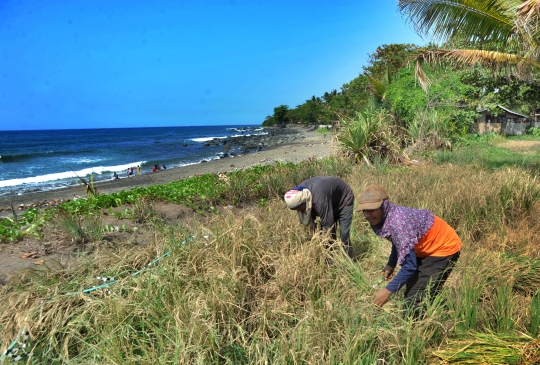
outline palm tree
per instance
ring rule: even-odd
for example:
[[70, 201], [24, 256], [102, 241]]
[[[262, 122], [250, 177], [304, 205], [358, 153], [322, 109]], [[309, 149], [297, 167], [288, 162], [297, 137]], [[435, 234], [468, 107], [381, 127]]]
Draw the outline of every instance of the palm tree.
[[530, 80], [534, 72], [540, 70], [540, 28], [539, 24], [540, 14], [540, 0], [519, 1], [515, 0], [399, 0], [398, 8], [404, 17], [412, 23], [418, 34], [428, 36], [447, 45], [453, 45], [452, 49], [421, 50], [416, 59], [416, 74], [424, 89], [429, 85], [429, 80], [421, 67], [422, 63], [436, 64], [445, 61], [469, 65], [480, 64], [498, 73], [512, 74], [524, 80]]

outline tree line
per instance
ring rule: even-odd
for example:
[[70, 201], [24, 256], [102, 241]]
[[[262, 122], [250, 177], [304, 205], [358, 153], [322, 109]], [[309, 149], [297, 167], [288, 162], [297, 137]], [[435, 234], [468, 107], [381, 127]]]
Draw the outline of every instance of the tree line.
[[456, 133], [464, 133], [479, 115], [477, 110], [487, 110], [494, 116], [502, 111], [496, 106], [502, 105], [512, 110], [528, 115], [534, 115], [539, 106], [540, 94], [540, 86], [533, 78], [525, 79], [513, 74], [503, 75], [494, 74], [491, 69], [478, 62], [472, 65], [440, 60], [437, 65], [427, 64], [422, 65], [422, 74], [430, 80], [429, 88], [423, 88], [418, 78], [415, 62], [420, 55], [452, 46], [452, 40], [440, 47], [432, 43], [424, 47], [411, 44], [383, 44], [368, 56], [368, 61], [361, 74], [349, 82], [342, 85], [339, 91], [335, 89], [318, 96], [313, 96], [294, 108], [284, 104], [274, 108], [273, 114], [266, 117], [262, 126], [272, 126], [290, 123], [306, 125], [321, 124], [340, 124], [340, 121], [366, 109], [372, 103], [389, 110], [398, 126], [408, 127], [414, 120], [417, 113], [435, 109], [443, 116], [448, 128]]

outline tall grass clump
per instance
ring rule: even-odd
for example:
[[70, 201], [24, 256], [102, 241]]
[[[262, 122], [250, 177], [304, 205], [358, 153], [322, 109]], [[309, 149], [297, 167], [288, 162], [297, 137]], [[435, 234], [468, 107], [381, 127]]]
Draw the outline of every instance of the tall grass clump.
[[540, 333], [540, 290], [535, 293], [535, 294], [532, 298], [529, 308], [529, 314], [530, 318], [529, 325], [528, 329], [531, 336], [537, 338]]
[[387, 158], [395, 161], [400, 154], [400, 145], [397, 132], [391, 114], [385, 109], [377, 109], [373, 106], [363, 111], [359, 112], [353, 117], [348, 117], [341, 120], [342, 129], [337, 136], [337, 140], [342, 149], [343, 153], [347, 156], [353, 157], [358, 162], [366, 161], [369, 164], [373, 162], [374, 157]]
[[55, 219], [58, 228], [61, 233], [69, 238], [73, 243], [80, 244], [92, 242], [100, 242], [104, 235], [104, 227], [99, 216], [93, 215], [85, 215], [87, 216], [70, 214], [66, 212], [62, 212]]
[[447, 304], [456, 326], [456, 330], [463, 333], [477, 328], [478, 318], [478, 313], [481, 297], [483, 292], [480, 279], [473, 274], [464, 270], [459, 272], [459, 286], [450, 286], [447, 291]]
[[514, 318], [513, 314], [515, 302], [513, 299], [512, 285], [506, 280], [501, 280], [496, 283], [495, 290], [491, 293], [491, 297], [492, 319], [488, 322], [491, 323], [492, 330], [498, 333], [510, 333], [514, 328], [513, 318]]
[[434, 150], [451, 147], [449, 140], [450, 134], [448, 129], [449, 123], [448, 118], [441, 114], [436, 109], [430, 109], [426, 110], [420, 110], [416, 112], [414, 118], [407, 126], [407, 135], [411, 143], [410, 147], [407, 148], [409, 152], [428, 150]]

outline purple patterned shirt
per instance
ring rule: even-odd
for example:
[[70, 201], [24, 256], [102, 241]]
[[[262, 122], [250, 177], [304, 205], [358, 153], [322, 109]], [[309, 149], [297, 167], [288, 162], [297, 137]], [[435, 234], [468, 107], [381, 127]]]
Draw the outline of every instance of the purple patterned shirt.
[[405, 258], [410, 252], [413, 247], [418, 243], [419, 239], [427, 233], [434, 223], [434, 214], [427, 210], [420, 210], [396, 205], [385, 199], [382, 206], [383, 212], [383, 218], [382, 223], [375, 227], [371, 227], [377, 236], [388, 239], [396, 247], [398, 258], [398, 264], [401, 266]]

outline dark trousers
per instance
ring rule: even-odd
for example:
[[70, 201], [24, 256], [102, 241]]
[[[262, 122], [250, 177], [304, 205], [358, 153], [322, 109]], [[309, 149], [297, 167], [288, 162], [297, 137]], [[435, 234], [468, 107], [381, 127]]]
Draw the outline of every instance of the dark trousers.
[[352, 222], [353, 214], [355, 205], [351, 204], [340, 211], [335, 218], [336, 222], [332, 228], [331, 233], [333, 239], [337, 239], [337, 229], [336, 227], [339, 222], [340, 233], [340, 237], [343, 244], [344, 249], [349, 256], [349, 257], [353, 258], [352, 248], [350, 244], [350, 230]]
[[425, 258], [417, 258], [417, 264], [418, 268], [406, 285], [405, 298], [409, 306], [414, 312], [414, 316], [418, 317], [423, 309], [422, 306], [423, 303], [432, 303], [435, 297], [440, 294], [443, 286], [453, 269], [460, 255], [460, 251], [452, 255], [443, 257], [437, 257], [429, 256]]

